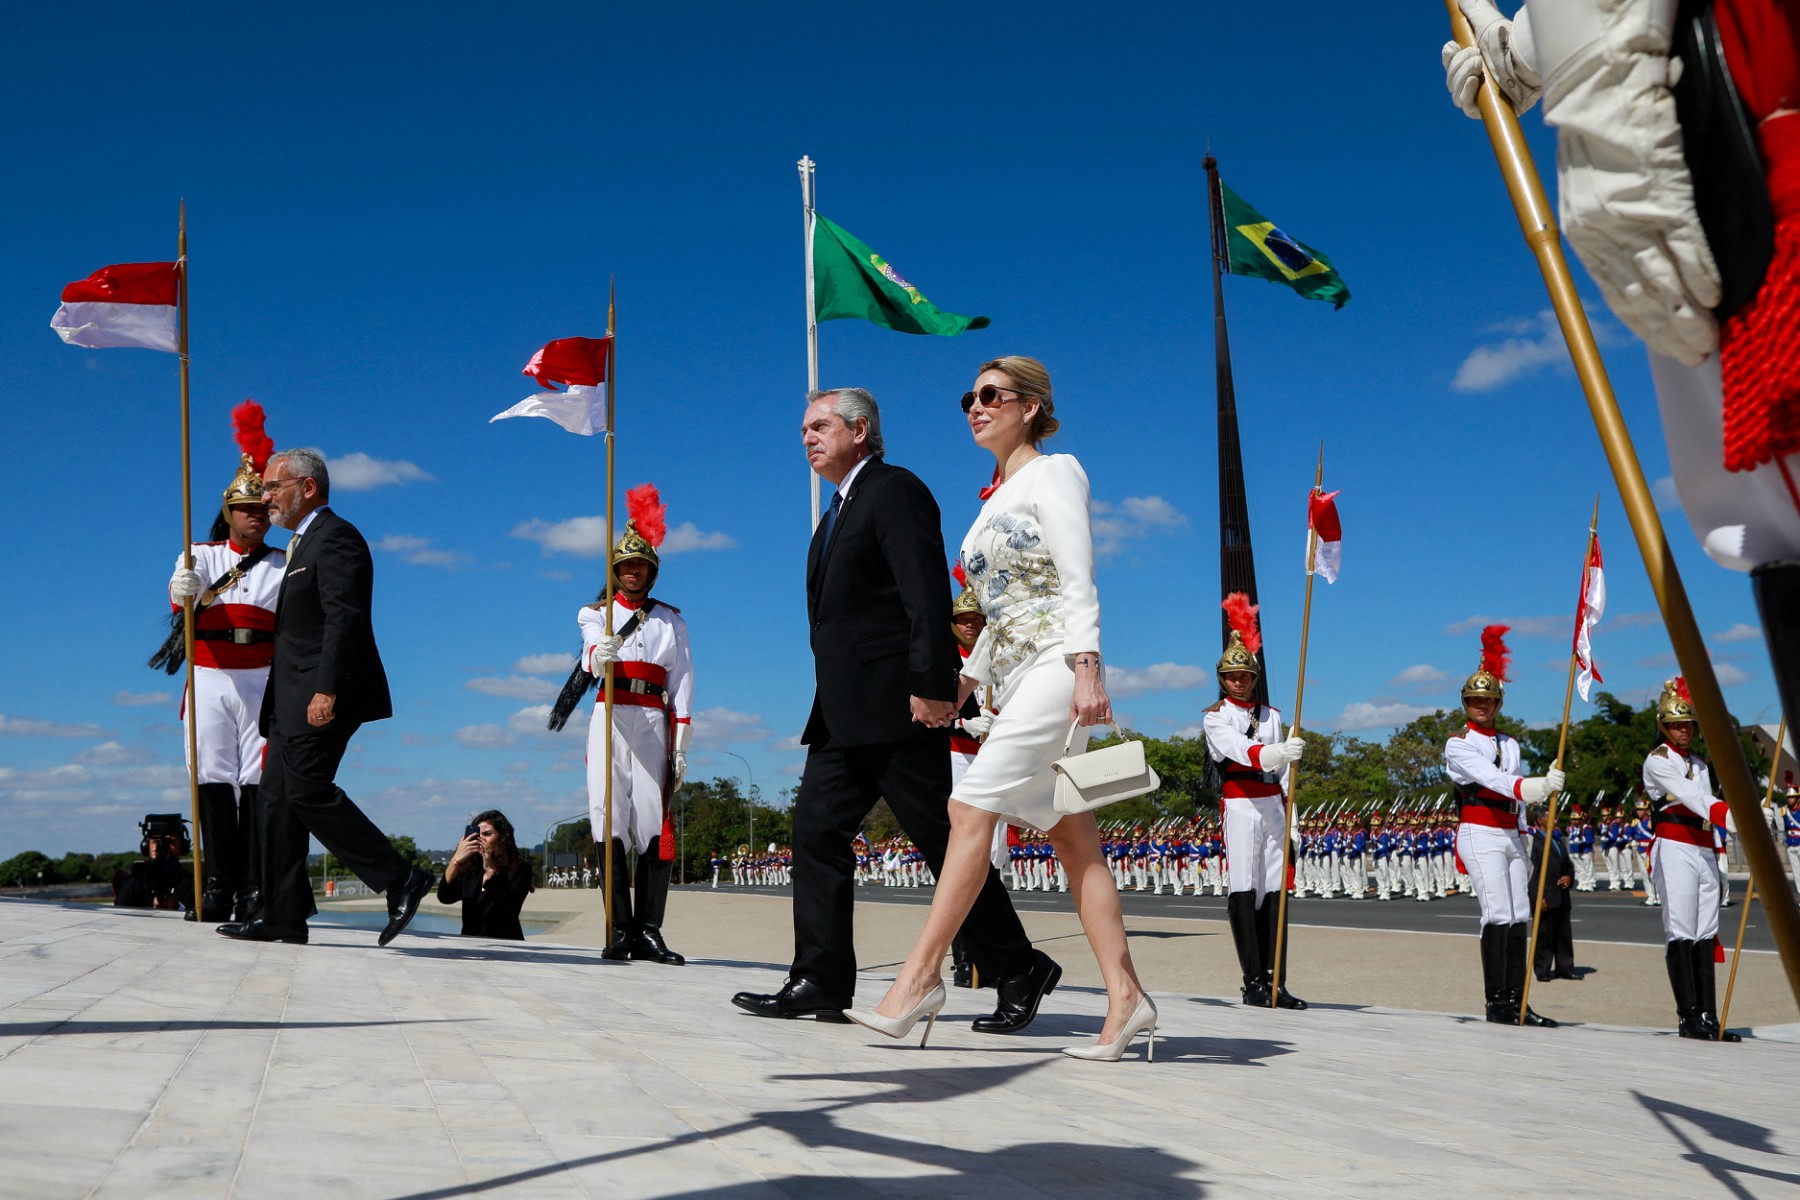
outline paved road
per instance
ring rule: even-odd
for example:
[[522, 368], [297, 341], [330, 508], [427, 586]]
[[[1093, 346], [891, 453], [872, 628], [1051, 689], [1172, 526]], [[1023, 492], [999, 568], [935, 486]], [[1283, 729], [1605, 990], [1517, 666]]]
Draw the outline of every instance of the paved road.
[[[1408, 932], [1477, 932], [1477, 912], [1473, 897], [1453, 897], [1427, 903], [1398, 899], [1389, 901], [1310, 898], [1290, 901], [1290, 923], [1327, 927]], [[1659, 946], [1664, 942], [1659, 910], [1644, 906], [1641, 894], [1601, 892], [1577, 895], [1572, 917], [1575, 940]], [[1121, 895], [1126, 916], [1224, 921], [1224, 897], [1154, 895], [1127, 891]], [[1021, 911], [1073, 912], [1070, 898], [1063, 893], [1011, 892], [1014, 903]], [[870, 901], [928, 905], [933, 890], [866, 886], [859, 893]], [[1746, 949], [1773, 951], [1774, 944], [1759, 905], [1751, 913], [1745, 940]], [[1742, 908], [1734, 906], [1721, 913], [1720, 933], [1728, 951], [1735, 941]], [[785, 895], [788, 889], [755, 886], [732, 890], [761, 895]], [[1735, 879], [1732, 893], [1741, 900], [1745, 884]], [[705, 885], [687, 885], [687, 890], [704, 890]]]

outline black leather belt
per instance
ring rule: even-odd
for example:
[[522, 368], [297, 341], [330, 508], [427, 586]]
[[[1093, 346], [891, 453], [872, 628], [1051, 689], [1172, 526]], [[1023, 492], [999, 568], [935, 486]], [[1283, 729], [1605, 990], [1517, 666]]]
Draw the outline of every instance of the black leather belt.
[[615, 693], [624, 692], [661, 698], [667, 696], [667, 689], [662, 685], [647, 680], [614, 678], [613, 687]]
[[195, 629], [195, 641], [226, 641], [239, 645], [245, 645], [274, 642], [274, 632], [270, 630], [243, 628], [207, 629]]

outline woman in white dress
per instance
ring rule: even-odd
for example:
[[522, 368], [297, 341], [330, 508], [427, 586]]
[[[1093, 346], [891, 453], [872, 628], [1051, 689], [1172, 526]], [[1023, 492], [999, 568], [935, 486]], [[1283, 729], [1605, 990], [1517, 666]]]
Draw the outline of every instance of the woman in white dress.
[[847, 1017], [889, 1036], [902, 1037], [923, 1017], [929, 1026], [945, 1002], [941, 965], [989, 870], [989, 848], [997, 820], [1043, 829], [1068, 873], [1075, 906], [1106, 983], [1109, 1013], [1095, 1043], [1065, 1051], [1075, 1057], [1115, 1061], [1139, 1031], [1153, 1036], [1157, 1010], [1142, 990], [1129, 954], [1117, 888], [1104, 858], [1096, 820], [1091, 814], [1062, 815], [1053, 810], [1054, 762], [1061, 756], [1071, 720], [1088, 727], [1110, 723], [1113, 715], [1103, 680], [1087, 476], [1073, 456], [1041, 454], [1039, 444], [1056, 431], [1049, 374], [1038, 360], [1014, 355], [985, 363], [963, 405], [975, 443], [996, 456], [995, 482], [961, 547], [961, 565], [986, 610], [987, 626], [962, 668], [961, 697], [985, 684], [997, 713], [983, 746], [949, 799], [951, 835], [927, 923], [887, 995], [874, 1010], [848, 1010]]

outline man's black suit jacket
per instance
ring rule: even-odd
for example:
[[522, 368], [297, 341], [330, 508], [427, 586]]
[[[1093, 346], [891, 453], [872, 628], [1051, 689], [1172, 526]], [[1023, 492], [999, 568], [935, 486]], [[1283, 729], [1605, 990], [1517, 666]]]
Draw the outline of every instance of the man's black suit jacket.
[[[1551, 840], [1549, 859], [1550, 875], [1543, 893], [1547, 908], [1559, 908], [1569, 903], [1569, 889], [1559, 886], [1557, 880], [1566, 877], [1573, 879], [1574, 873], [1573, 862], [1567, 850], [1565, 836], [1559, 829]], [[1528, 888], [1530, 903], [1536, 902], [1544, 858], [1543, 834], [1540, 830], [1534, 839], [1531, 856], [1531, 870]]]
[[817, 689], [802, 741], [813, 746], [828, 739], [845, 747], [893, 742], [916, 735], [922, 729], [911, 720], [909, 697], [955, 700], [959, 660], [950, 621], [946, 558], [937, 503], [916, 475], [874, 457], [862, 467], [840, 512], [829, 547], [823, 545], [825, 522], [815, 531], [807, 561], [807, 601]]
[[277, 723], [287, 737], [308, 731], [307, 708], [315, 692], [335, 695], [335, 721], [358, 724], [392, 716], [392, 704], [386, 675], [376, 646], [371, 619], [373, 568], [369, 547], [355, 526], [324, 507], [304, 530], [298, 549], [290, 551], [276, 606], [274, 654], [258, 725], [266, 738]]

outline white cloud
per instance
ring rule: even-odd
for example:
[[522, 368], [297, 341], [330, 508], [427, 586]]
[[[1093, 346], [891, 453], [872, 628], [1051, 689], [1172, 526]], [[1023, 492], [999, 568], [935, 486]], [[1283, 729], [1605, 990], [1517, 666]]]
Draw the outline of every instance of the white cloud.
[[[515, 733], [524, 734], [546, 734], [550, 732], [546, 725], [552, 709], [551, 704], [539, 704], [520, 709], [508, 718], [508, 728]], [[586, 729], [586, 723], [579, 708], [565, 727], [565, 731], [572, 727]]]
[[1651, 488], [1655, 505], [1659, 512], [1678, 512], [1681, 508], [1681, 502], [1672, 476], [1661, 476], [1654, 481]]
[[663, 556], [692, 551], [728, 550], [736, 547], [736, 540], [722, 531], [703, 532], [690, 520], [670, 529], [659, 551]]
[[373, 490], [384, 486], [431, 481], [434, 477], [410, 461], [400, 460], [380, 460], [361, 452], [354, 452], [337, 458], [328, 458], [327, 463], [333, 489], [354, 492]]
[[103, 736], [105, 731], [100, 725], [89, 723], [63, 723], [41, 719], [17, 717], [10, 717], [0, 714], [0, 736], [41, 737], [65, 737], [86, 738]]
[[522, 657], [513, 664], [511, 670], [517, 674], [528, 675], [565, 676], [576, 665], [576, 655], [568, 652], [550, 652]]
[[1213, 677], [1211, 671], [1205, 667], [1165, 662], [1142, 668], [1108, 666], [1105, 675], [1106, 688], [1110, 698], [1120, 700], [1150, 692], [1187, 690], [1209, 682]]
[[1096, 553], [1103, 557], [1117, 553], [1126, 542], [1145, 539], [1158, 534], [1187, 528], [1189, 519], [1161, 496], [1129, 497], [1116, 503], [1094, 499], [1091, 504], [1092, 526]]
[[1566, 615], [1531, 617], [1496, 617], [1485, 615], [1475, 615], [1447, 626], [1442, 630], [1446, 635], [1457, 636], [1479, 631], [1487, 625], [1496, 624], [1509, 626], [1509, 636], [1528, 637], [1555, 636], [1571, 636], [1573, 632], [1573, 613]]
[[513, 733], [496, 724], [480, 724], [457, 729], [453, 735], [458, 744], [465, 748], [484, 750], [510, 748], [516, 744], [517, 738]]
[[1662, 622], [1659, 614], [1655, 612], [1625, 612], [1605, 619], [1597, 629], [1602, 633], [1631, 628], [1650, 628], [1659, 626]]
[[467, 681], [464, 686], [468, 690], [501, 698], [539, 702], [552, 700], [560, 693], [560, 686], [549, 680], [514, 674], [503, 677], [478, 677]]
[[1377, 704], [1368, 702], [1352, 702], [1336, 718], [1325, 721], [1323, 727], [1342, 732], [1355, 732], [1399, 726], [1436, 710], [1435, 706], [1420, 706], [1402, 703]]
[[454, 566], [464, 561], [464, 556], [456, 552], [434, 547], [430, 539], [406, 534], [387, 534], [374, 543], [373, 548], [384, 553], [396, 555], [406, 563], [425, 566]]
[[1389, 681], [1389, 686], [1398, 689], [1421, 691], [1433, 690], [1446, 684], [1450, 678], [1444, 671], [1429, 664], [1419, 664], [1407, 667]]
[[1723, 643], [1731, 643], [1747, 641], [1760, 640], [1762, 636], [1762, 632], [1759, 627], [1739, 622], [1726, 630], [1714, 635], [1712, 640]]
[[1714, 673], [1720, 687], [1728, 687], [1740, 685], [1749, 681], [1750, 677], [1746, 671], [1732, 663], [1726, 662], [1716, 662], [1714, 666]]
[[1478, 392], [1498, 389], [1529, 373], [1568, 360], [1566, 345], [1552, 311], [1540, 312], [1535, 321], [1510, 321], [1490, 328], [1489, 332], [1515, 334], [1500, 342], [1479, 346], [1468, 355], [1459, 367], [1451, 383], [1453, 391]]
[[111, 699], [112, 704], [124, 707], [144, 707], [175, 703], [176, 696], [171, 692], [157, 692], [135, 693], [127, 691], [120, 691], [115, 693]]
[[[583, 516], [556, 522], [533, 519], [516, 525], [510, 536], [539, 543], [545, 555], [564, 554], [579, 557], [598, 557], [606, 551], [606, 533], [604, 517], [598, 516]], [[724, 532], [704, 532], [691, 521], [672, 527], [659, 550], [661, 554], [730, 549], [736, 546], [736, 541]], [[615, 526], [615, 535], [623, 533], [621, 523]]]
[[73, 762], [102, 766], [117, 766], [142, 764], [154, 761], [154, 755], [142, 747], [127, 747], [115, 741], [107, 741], [78, 753]]
[[717, 707], [693, 713], [694, 741], [701, 746], [759, 741], [770, 738], [771, 732], [764, 724], [760, 714], [739, 712], [725, 707]]

